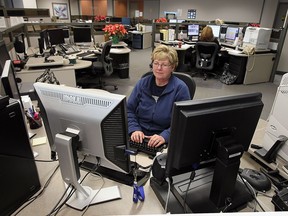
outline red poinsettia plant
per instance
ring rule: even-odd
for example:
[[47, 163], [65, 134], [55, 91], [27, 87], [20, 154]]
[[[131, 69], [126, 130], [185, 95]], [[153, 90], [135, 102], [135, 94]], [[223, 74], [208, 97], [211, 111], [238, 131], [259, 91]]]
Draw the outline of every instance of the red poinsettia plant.
[[169, 21], [164, 17], [161, 17], [155, 20], [157, 21], [154, 22], [159, 23], [164, 23]]
[[96, 15], [94, 18], [95, 22], [98, 22], [105, 21], [106, 17], [101, 15]]
[[103, 31], [106, 33], [104, 34], [110, 37], [111, 36], [117, 36], [118, 38], [122, 38], [124, 35], [128, 33], [124, 26], [125, 25], [119, 24], [108, 24], [110, 25], [105, 25], [105, 28], [104, 26]]

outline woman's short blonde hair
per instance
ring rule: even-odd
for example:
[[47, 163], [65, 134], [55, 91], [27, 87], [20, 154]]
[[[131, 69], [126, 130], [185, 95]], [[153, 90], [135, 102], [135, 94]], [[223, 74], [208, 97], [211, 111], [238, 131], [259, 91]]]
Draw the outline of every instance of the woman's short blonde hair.
[[153, 51], [151, 55], [151, 59], [153, 63], [154, 60], [164, 60], [168, 59], [169, 63], [176, 68], [178, 65], [178, 56], [177, 52], [173, 47], [164, 45], [158, 45]]
[[205, 42], [213, 41], [214, 37], [212, 28], [209, 26], [205, 26], [202, 31], [201, 33], [200, 40], [201, 41], [207, 41]]

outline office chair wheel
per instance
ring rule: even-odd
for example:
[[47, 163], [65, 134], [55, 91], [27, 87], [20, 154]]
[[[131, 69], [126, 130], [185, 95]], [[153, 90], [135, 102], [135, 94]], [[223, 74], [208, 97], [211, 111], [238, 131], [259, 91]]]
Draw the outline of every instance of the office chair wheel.
[[203, 80], [205, 80], [206, 82], [207, 78], [207, 74], [204, 74]]

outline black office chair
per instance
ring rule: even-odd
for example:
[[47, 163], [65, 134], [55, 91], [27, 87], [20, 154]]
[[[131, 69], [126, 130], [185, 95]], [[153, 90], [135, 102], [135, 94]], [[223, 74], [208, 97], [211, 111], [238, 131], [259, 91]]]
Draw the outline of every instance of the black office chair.
[[218, 76], [216, 74], [211, 71], [214, 69], [216, 58], [219, 48], [217, 44], [213, 42], [198, 42], [195, 44], [196, 56], [196, 68], [200, 70], [193, 74], [194, 75], [200, 73], [204, 75], [204, 80], [206, 80], [209, 74], [216, 76]]
[[[180, 79], [188, 86], [191, 99], [193, 99], [196, 89], [196, 84], [192, 77], [189, 75], [184, 73], [178, 72], [173, 72], [174, 75]], [[142, 74], [142, 78], [146, 76], [150, 75], [154, 72], [150, 71], [148, 72], [143, 75]]]
[[[24, 33], [21, 33], [15, 36], [14, 46], [17, 56], [19, 60], [23, 60], [26, 61], [28, 57], [27, 52], [26, 54], [25, 38]], [[23, 58], [21, 58], [19, 54], [23, 54]], [[19, 40], [19, 37], [21, 37], [21, 40]]]
[[76, 83], [78, 84], [84, 88], [96, 88], [105, 89], [105, 87], [109, 85], [114, 87], [114, 91], [118, 89], [117, 85], [111, 84], [106, 84], [106, 82], [102, 80], [103, 77], [107, 77], [112, 75], [113, 71], [112, 61], [113, 59], [109, 56], [111, 47], [112, 45], [112, 40], [105, 42], [103, 46], [102, 53], [97, 56], [97, 60], [92, 62], [91, 79], [92, 81], [95, 76], [98, 77], [98, 82], [90, 82]]

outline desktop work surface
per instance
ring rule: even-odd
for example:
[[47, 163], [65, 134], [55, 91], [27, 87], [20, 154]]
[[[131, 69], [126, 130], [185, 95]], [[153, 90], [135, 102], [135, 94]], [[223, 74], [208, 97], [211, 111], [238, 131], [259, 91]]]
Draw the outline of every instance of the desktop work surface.
[[[48, 67], [44, 68], [38, 65], [40, 67], [29, 67], [31, 68], [26, 67], [16, 74], [16, 77], [21, 78], [23, 84], [24, 83], [34, 83], [37, 78], [44, 72], [46, 68], [50, 68], [50, 69], [55, 75], [58, 80], [59, 80], [60, 84], [63, 84], [74, 87], [76, 86], [76, 81], [75, 70], [80, 69], [87, 68], [91, 66], [93, 62], [89, 61], [81, 60], [77, 59], [75, 64], [61, 65], [54, 67]], [[32, 84], [31, 87], [33, 89]]]
[[[133, 202], [133, 187], [129, 186], [104, 178], [104, 188], [112, 186], [118, 186], [121, 194], [121, 199], [98, 204], [89, 207], [85, 215], [118, 215], [161, 214], [165, 213], [160, 201], [158, 199], [150, 185], [150, 181], [148, 180], [144, 187], [145, 195], [145, 199], [142, 203], [140, 200], [137, 204]], [[65, 186], [61, 176], [60, 170], [58, 168], [49, 185], [41, 196], [21, 211], [20, 215], [25, 216], [38, 214], [36, 215], [47, 215], [51, 211], [65, 191]], [[37, 134], [32, 141], [32, 149], [39, 154], [36, 159], [39, 160], [49, 160], [50, 156], [50, 149], [49, 145], [45, 140], [46, 135], [43, 127], [32, 131]], [[36, 162], [40, 179], [41, 185], [43, 187], [58, 165], [57, 161], [53, 162]], [[95, 175], [89, 174], [82, 183], [84, 185], [89, 186], [93, 189], [99, 189], [103, 183], [100, 177]], [[241, 168], [250, 168], [259, 170], [259, 165], [251, 159], [248, 153], [245, 153], [241, 160]], [[260, 119], [252, 143], [258, 143], [261, 141], [266, 122]], [[271, 202], [271, 198], [264, 196], [257, 196], [258, 200], [266, 212], [267, 211], [274, 211], [274, 207]], [[143, 166], [148, 166], [154, 162], [145, 155], [139, 154], [136, 157], [132, 156], [131, 161], [136, 161]], [[82, 212], [64, 205], [62, 209], [59, 211], [58, 215], [81, 215]], [[35, 139], [44, 138], [44, 142], [40, 143], [34, 142]], [[274, 195], [274, 191], [272, 189], [266, 193], [270, 196]], [[81, 180], [86, 173], [86, 171], [81, 170]], [[252, 212], [251, 208], [248, 207], [242, 210]]]

